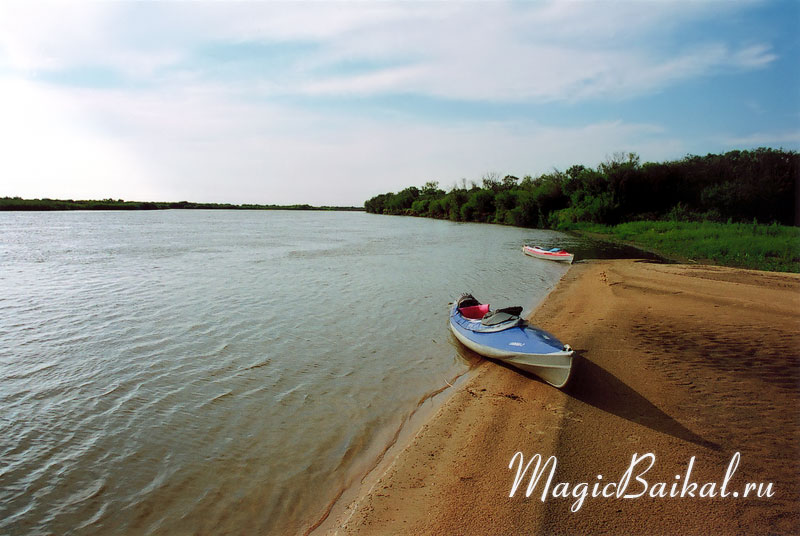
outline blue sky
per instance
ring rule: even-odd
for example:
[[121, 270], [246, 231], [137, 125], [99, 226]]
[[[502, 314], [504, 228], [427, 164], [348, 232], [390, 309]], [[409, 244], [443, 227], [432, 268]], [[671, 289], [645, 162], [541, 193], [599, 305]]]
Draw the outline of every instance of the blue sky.
[[435, 180], [446, 189], [462, 179], [479, 181], [486, 173], [533, 175], [578, 164], [595, 166], [617, 152], [637, 152], [643, 161], [677, 160], [685, 155], [761, 147], [800, 149], [800, 2], [719, 1], [559, 2], [6, 2], [0, 6], [0, 196], [212, 201], [242, 203], [357, 205], [377, 194]]

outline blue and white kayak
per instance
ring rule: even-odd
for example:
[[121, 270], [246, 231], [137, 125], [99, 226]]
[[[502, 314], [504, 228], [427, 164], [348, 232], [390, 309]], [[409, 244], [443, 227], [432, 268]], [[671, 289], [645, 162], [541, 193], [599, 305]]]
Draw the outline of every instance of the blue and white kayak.
[[450, 315], [450, 327], [456, 338], [469, 349], [483, 356], [499, 360], [536, 375], [548, 383], [558, 388], [564, 387], [570, 378], [573, 360], [573, 351], [571, 347], [560, 342], [555, 336], [530, 324], [520, 317], [522, 307], [513, 307], [491, 311], [488, 304], [482, 304], [470, 294], [463, 294], [453, 305]]

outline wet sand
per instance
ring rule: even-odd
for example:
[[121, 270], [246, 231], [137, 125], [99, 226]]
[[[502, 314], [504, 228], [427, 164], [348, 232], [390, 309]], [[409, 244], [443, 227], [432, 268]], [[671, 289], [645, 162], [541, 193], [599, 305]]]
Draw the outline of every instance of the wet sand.
[[[355, 498], [339, 506], [319, 529], [328, 534], [790, 534], [800, 532], [800, 276], [705, 266], [655, 264], [640, 260], [577, 262], [530, 319], [572, 345], [578, 356], [573, 382], [563, 392], [496, 362], [482, 361], [437, 412], [378, 472], [367, 478]], [[556, 457], [556, 467], [546, 500], [541, 500], [549, 468], [528, 498], [529, 470], [513, 497], [509, 496], [517, 469], [508, 466], [517, 451], [528, 461], [536, 454]], [[602, 497], [603, 485], [620, 481], [635, 454], [655, 456], [655, 464], [640, 477], [647, 482], [647, 493], [637, 498]], [[747, 482], [771, 484], [772, 497], [742, 496]], [[645, 488], [634, 478], [648, 466], [648, 458], [636, 465], [625, 493], [635, 495]], [[726, 471], [736, 451], [741, 457], [721, 497]], [[573, 496], [574, 485], [584, 481], [588, 495], [574, 512], [582, 488]], [[649, 497], [650, 491], [662, 492], [667, 497]], [[692, 456], [695, 460], [687, 480], [686, 472]], [[714, 497], [699, 497], [702, 487]], [[567, 489], [570, 497], [552, 496]]]

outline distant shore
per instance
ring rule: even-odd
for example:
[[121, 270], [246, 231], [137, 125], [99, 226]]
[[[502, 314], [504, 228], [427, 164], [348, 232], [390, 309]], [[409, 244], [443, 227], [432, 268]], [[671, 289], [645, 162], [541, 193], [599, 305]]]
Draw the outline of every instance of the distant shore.
[[314, 206], [306, 204], [285, 205], [240, 204], [218, 203], [200, 203], [184, 201], [173, 202], [127, 201], [120, 199], [87, 200], [31, 199], [24, 199], [17, 197], [5, 197], [0, 199], [0, 211], [61, 211], [84, 210], [164, 210], [173, 209], [230, 210], [291, 210], [340, 211], [364, 211], [364, 207]]
[[[796, 418], [800, 397], [800, 276], [709, 266], [657, 264], [632, 260], [577, 262], [530, 320], [572, 345], [579, 356], [574, 381], [563, 391], [495, 362], [483, 361], [379, 476], [374, 474], [348, 504], [339, 504], [317, 532], [329, 534], [692, 534], [795, 533], [800, 521], [800, 425]], [[532, 470], [519, 480], [514, 496], [510, 497], [520, 455], [526, 464], [537, 454], [555, 457], [557, 469], [544, 498], [550, 468], [526, 497]], [[640, 458], [630, 479], [627, 499], [611, 495], [636, 457]], [[744, 499], [748, 483], [755, 484]]]

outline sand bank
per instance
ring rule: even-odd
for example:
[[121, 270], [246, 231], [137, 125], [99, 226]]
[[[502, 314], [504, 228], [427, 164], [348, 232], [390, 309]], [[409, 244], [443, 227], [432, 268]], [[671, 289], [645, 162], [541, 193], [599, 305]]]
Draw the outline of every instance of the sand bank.
[[[626, 260], [577, 263], [533, 315], [531, 320], [572, 345], [580, 356], [574, 382], [562, 392], [516, 370], [488, 361], [481, 364], [379, 475], [371, 479], [358, 496], [321, 527], [325, 532], [343, 534], [714, 534], [795, 533], [800, 525], [800, 276], [704, 266], [668, 265]], [[530, 469], [513, 497], [509, 497], [517, 469], [508, 466], [518, 451], [526, 462], [536, 454], [557, 459], [547, 497], [541, 500], [549, 469], [527, 498]], [[626, 494], [642, 496], [627, 499], [613, 495], [636, 453], [643, 458], [632, 470]], [[746, 483], [762, 484], [763, 497], [756, 497], [756, 487], [743, 499]], [[733, 471], [731, 461], [738, 451], [740, 460]]]

